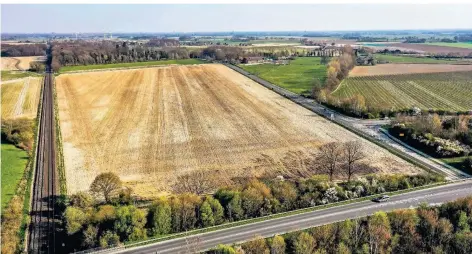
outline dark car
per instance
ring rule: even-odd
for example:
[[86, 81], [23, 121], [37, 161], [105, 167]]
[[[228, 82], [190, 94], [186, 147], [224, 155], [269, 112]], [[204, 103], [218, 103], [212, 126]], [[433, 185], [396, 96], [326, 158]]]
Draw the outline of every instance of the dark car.
[[373, 199], [372, 201], [377, 202], [384, 202], [390, 199], [391, 198], [387, 195], [384, 195]]

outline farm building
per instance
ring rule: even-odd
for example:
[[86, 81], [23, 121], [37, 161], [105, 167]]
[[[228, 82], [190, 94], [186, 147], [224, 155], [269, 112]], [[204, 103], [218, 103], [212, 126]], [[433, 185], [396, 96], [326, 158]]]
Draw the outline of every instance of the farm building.
[[262, 57], [244, 57], [241, 61], [242, 64], [247, 64], [262, 63], [264, 62], [264, 58]]

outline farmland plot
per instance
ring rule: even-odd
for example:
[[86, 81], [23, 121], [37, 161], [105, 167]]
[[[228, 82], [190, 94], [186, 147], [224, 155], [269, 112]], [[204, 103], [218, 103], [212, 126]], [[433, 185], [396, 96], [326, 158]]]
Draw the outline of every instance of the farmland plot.
[[343, 98], [350, 97], [356, 94], [361, 94], [366, 100], [366, 105], [372, 107], [386, 109], [405, 109], [415, 107], [415, 106], [425, 110], [429, 109], [453, 111], [465, 111], [472, 110], [472, 71], [466, 72], [454, 72], [434, 73], [391, 75], [384, 75], [357, 77], [350, 77], [343, 81], [339, 88], [332, 94]]
[[36, 56], [29, 56], [27, 57], [1, 57], [1, 69], [4, 70], [28, 70], [30, 67], [31, 62], [38, 61], [44, 61], [44, 57]]
[[[289, 151], [301, 152], [305, 155], [316, 151], [321, 144], [334, 141], [358, 140], [357, 136], [278, 95], [224, 66], [215, 64], [188, 66], [173, 66], [143, 69], [69, 74], [60, 75], [56, 80], [60, 122], [63, 140], [68, 193], [74, 193], [81, 190], [87, 190], [96, 175], [109, 171], [116, 173], [141, 196], [150, 197], [169, 190], [178, 175], [195, 170], [204, 170], [210, 176], [219, 178], [219, 184], [225, 184], [230, 177], [245, 176], [259, 176], [265, 173], [278, 172], [283, 166], [276, 162]], [[422, 171], [367, 141], [363, 141], [367, 155], [365, 163], [378, 168], [381, 173], [401, 173], [414, 174]], [[261, 157], [267, 158], [261, 165]]]
[[356, 66], [349, 74], [350, 77], [367, 76], [388, 75], [403, 74], [426, 73], [434, 73], [466, 71], [472, 71], [472, 65], [462, 65], [440, 64], [381, 64], [373, 66]]
[[41, 84], [42, 79], [38, 78], [26, 78], [20, 81], [8, 82], [2, 83], [1, 88], [1, 95], [2, 103], [1, 101], [2, 111], [2, 118], [16, 118], [20, 117], [35, 118], [37, 114], [37, 109], [39, 104]]

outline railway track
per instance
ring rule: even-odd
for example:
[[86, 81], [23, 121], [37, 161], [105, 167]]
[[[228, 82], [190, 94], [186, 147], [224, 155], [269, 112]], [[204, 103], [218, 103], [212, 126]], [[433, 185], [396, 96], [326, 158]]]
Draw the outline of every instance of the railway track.
[[55, 249], [56, 213], [55, 209], [57, 190], [56, 154], [55, 139], [55, 124], [53, 88], [53, 75], [48, 66], [46, 71], [43, 86], [42, 103], [37, 153], [34, 182], [31, 216], [31, 220], [28, 238], [28, 253], [55, 253]]

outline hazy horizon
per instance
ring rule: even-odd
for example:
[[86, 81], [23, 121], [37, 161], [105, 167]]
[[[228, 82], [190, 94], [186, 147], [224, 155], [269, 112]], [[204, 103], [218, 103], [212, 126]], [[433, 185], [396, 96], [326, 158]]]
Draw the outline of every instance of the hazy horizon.
[[[471, 4], [441, 4], [417, 5], [395, 4], [354, 4], [282, 5], [250, 5], [244, 4], [222, 5], [211, 5], [205, 4], [193, 5], [14, 5], [3, 4], [1, 8], [2, 20], [2, 33], [108, 33], [175, 33], [236, 32], [271, 32], [288, 31], [292, 32], [315, 31], [323, 32], [352, 31], [405, 30], [423, 30], [472, 29], [472, 17], [470, 13]], [[22, 22], [17, 22], [19, 16]]]

